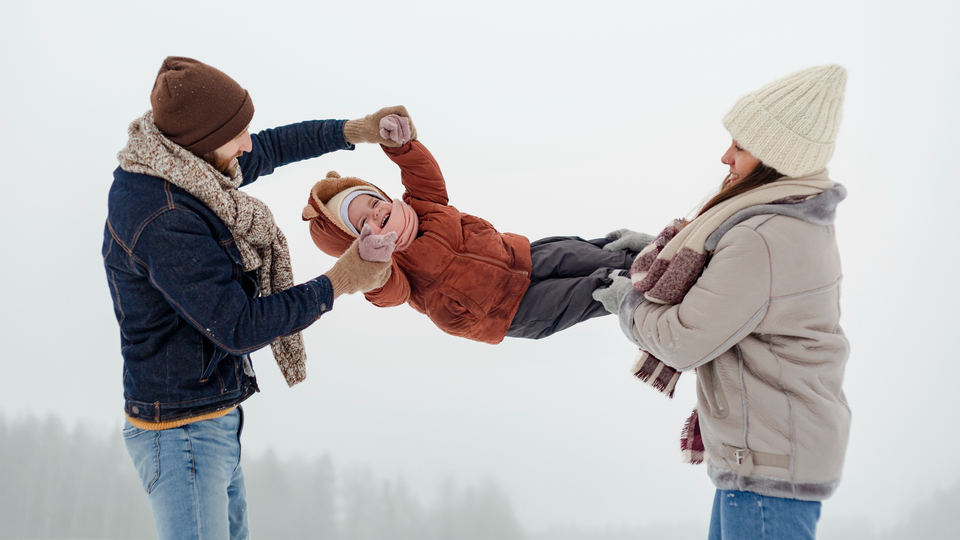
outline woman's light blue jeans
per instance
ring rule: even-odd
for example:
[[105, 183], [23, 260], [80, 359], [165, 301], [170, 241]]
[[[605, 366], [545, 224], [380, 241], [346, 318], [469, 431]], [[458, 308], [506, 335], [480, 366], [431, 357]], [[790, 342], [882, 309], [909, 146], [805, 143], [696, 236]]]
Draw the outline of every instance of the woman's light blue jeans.
[[239, 407], [224, 417], [196, 422], [177, 428], [155, 431], [139, 429], [126, 422], [123, 431], [126, 446], [140, 477], [150, 503], [159, 540], [214, 539], [245, 540], [249, 535], [244, 478], [240, 463], [240, 437], [243, 421], [242, 411]]
[[807, 501], [765, 496], [750, 492], [717, 489], [714, 501], [708, 540], [813, 540], [816, 535], [816, 526], [820, 516], [821, 503], [816, 501]]

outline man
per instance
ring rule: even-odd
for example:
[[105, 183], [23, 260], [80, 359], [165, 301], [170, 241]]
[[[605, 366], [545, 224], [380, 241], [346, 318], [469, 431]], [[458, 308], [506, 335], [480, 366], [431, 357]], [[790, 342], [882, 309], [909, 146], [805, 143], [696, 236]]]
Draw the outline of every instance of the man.
[[336, 296], [379, 288], [389, 278], [394, 237], [365, 234], [352, 245], [350, 254], [323, 275], [299, 285], [293, 283], [287, 242], [264, 203], [236, 189], [274, 171], [276, 167], [367, 142], [398, 145], [379, 136], [379, 119], [390, 113], [408, 116], [402, 107], [388, 108], [359, 120], [309, 121], [252, 134], [247, 131], [254, 112], [250, 94], [223, 72], [193, 59], [169, 56], [163, 63], [151, 93], [151, 110], [130, 124], [128, 145], [118, 154], [119, 163], [110, 192], [103, 247], [104, 264], [121, 334], [126, 424], [123, 435], [152, 507], [158, 538], [246, 538], [248, 534], [244, 482], [239, 460], [243, 401], [259, 390], [248, 354], [269, 344], [289, 386], [305, 379], [305, 354], [300, 332], [333, 308]]

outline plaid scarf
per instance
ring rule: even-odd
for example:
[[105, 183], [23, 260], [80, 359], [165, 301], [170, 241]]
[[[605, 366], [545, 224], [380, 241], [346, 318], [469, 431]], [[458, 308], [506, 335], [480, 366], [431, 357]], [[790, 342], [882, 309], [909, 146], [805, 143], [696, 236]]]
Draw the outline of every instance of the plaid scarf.
[[[834, 183], [825, 176], [796, 179], [788, 178], [761, 186], [721, 203], [689, 222], [680, 218], [673, 221], [636, 257], [630, 271], [634, 289], [643, 294], [644, 300], [660, 304], [679, 304], [697, 281], [720, 238], [735, 225], [751, 217], [765, 213], [790, 214], [776, 207], [804, 202], [833, 187]], [[680, 375], [679, 371], [667, 365], [642, 348], [632, 371], [636, 377], [671, 398]], [[681, 431], [681, 453], [683, 461], [695, 464], [701, 463], [707, 457], [700, 429], [698, 411], [696, 406]]]
[[[129, 124], [127, 145], [118, 154], [119, 165], [124, 171], [162, 178], [183, 189], [205, 204], [222, 220], [234, 237], [242, 258], [245, 272], [258, 270], [260, 289], [265, 296], [291, 287], [294, 283], [288, 245], [285, 237], [276, 224], [269, 208], [261, 201], [237, 189], [244, 182], [239, 165], [228, 178], [210, 164], [166, 138], [155, 125], [152, 110]], [[273, 355], [290, 387], [306, 378], [305, 362], [306, 358], [302, 335], [297, 333], [279, 338], [271, 343]]]

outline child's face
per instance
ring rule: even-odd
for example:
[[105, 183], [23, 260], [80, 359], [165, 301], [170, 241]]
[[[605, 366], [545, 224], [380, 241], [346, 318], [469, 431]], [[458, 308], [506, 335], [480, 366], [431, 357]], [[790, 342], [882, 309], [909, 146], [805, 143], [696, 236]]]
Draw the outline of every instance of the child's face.
[[361, 194], [353, 199], [348, 206], [348, 216], [350, 221], [357, 231], [362, 231], [363, 226], [366, 224], [370, 226], [374, 234], [381, 234], [390, 217], [393, 207], [392, 202], [387, 202], [367, 194]]

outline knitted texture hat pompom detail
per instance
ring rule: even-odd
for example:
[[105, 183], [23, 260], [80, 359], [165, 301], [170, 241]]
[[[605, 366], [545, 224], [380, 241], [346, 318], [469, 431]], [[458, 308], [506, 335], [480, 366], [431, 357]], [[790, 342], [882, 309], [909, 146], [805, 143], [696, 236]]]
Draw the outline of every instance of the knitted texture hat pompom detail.
[[823, 169], [832, 157], [841, 117], [847, 70], [838, 65], [824, 65], [798, 71], [775, 81], [741, 98], [723, 119], [723, 124], [740, 146], [762, 162], [789, 177], [802, 177]]

